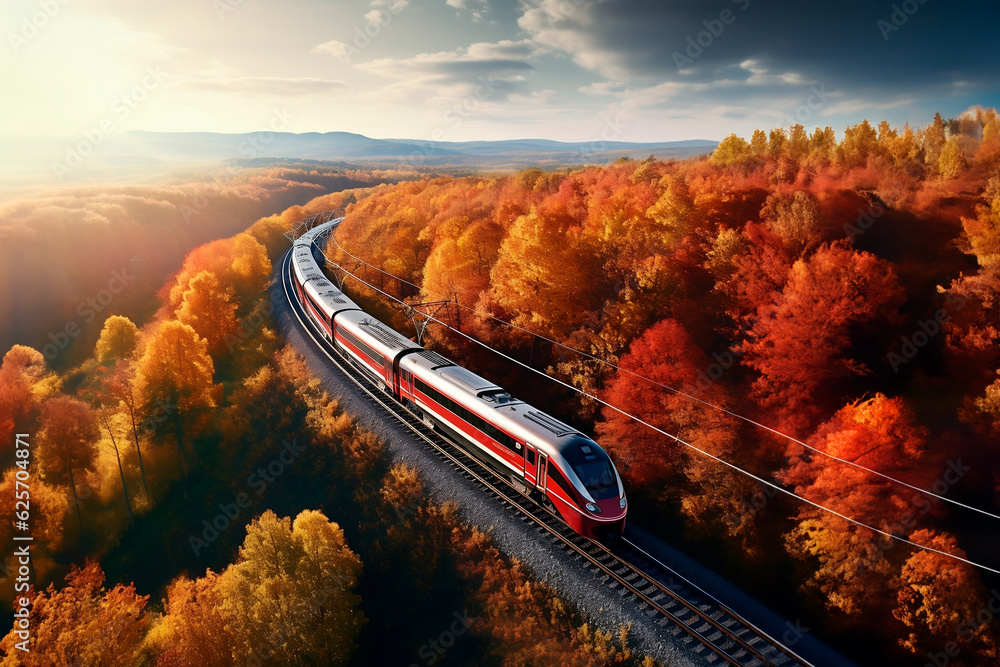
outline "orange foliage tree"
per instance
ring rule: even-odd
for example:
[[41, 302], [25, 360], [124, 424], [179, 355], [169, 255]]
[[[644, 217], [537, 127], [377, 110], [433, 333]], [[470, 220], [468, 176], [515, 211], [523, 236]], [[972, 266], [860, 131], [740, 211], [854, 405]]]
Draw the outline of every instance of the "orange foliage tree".
[[[896, 569], [891, 557], [899, 551], [899, 545], [893, 540], [812, 506], [802, 505], [797, 516], [798, 525], [787, 535], [787, 548], [794, 557], [805, 560], [817, 559], [819, 565], [806, 585], [820, 592], [828, 607], [853, 616], [879, 608], [887, 614], [885, 590], [891, 586]], [[918, 477], [926, 474], [926, 430], [918, 425], [903, 400], [878, 394], [871, 399], [846, 405], [818, 429], [808, 443], [826, 453], [916, 485], [930, 481]], [[898, 536], [907, 537], [931, 507], [927, 498], [870, 473], [792, 444], [789, 450], [790, 464], [783, 474], [784, 481], [793, 484], [798, 495], [841, 514]]]
[[146, 642], [158, 653], [156, 664], [161, 667], [198, 665], [206, 667], [225, 667], [233, 664], [233, 656], [237, 640], [222, 609], [223, 600], [218, 587], [219, 575], [209, 571], [204, 576], [193, 580], [182, 576], [168, 585], [163, 616], [153, 623]]
[[104, 574], [99, 564], [90, 562], [83, 569], [73, 568], [66, 577], [66, 586], [58, 591], [51, 584], [47, 590], [33, 594], [29, 621], [32, 629], [30, 653], [14, 649], [18, 639], [13, 630], [0, 641], [5, 656], [0, 664], [6, 667], [74, 667], [81, 664], [105, 667], [128, 667], [135, 664], [149, 621], [146, 607], [148, 596], [137, 596], [134, 586], [118, 584], [108, 591], [104, 586]]
[[237, 304], [232, 302], [234, 292], [232, 288], [225, 288], [220, 285], [218, 277], [210, 271], [201, 271], [189, 282], [177, 311], [177, 320], [191, 326], [197, 334], [207, 341], [209, 350], [217, 354], [226, 348], [226, 336], [232, 334], [236, 329], [236, 320]]
[[59, 380], [46, 366], [43, 354], [29, 347], [15, 344], [4, 356], [0, 369], [0, 442], [2, 447], [9, 449], [12, 445], [15, 431], [24, 432], [34, 432], [40, 403], [44, 399], [55, 394], [59, 386]]
[[[957, 659], [958, 664], [973, 664], [970, 659], [979, 664], [995, 663], [1000, 655], [1000, 638], [991, 623], [982, 623], [983, 619], [977, 617], [981, 609], [987, 608], [988, 596], [977, 573], [972, 566], [930, 551], [915, 551], [902, 567], [894, 616], [907, 627], [909, 635], [900, 641], [903, 646], [919, 656], [937, 652], [953, 641], [965, 655]], [[963, 558], [967, 555], [958, 545], [955, 536], [921, 528], [910, 536], [917, 543]]]
[[[60, 548], [63, 538], [63, 525], [68, 508], [67, 496], [60, 488], [36, 479], [30, 485], [31, 535], [48, 550], [54, 552]], [[16, 491], [21, 490], [16, 487], [16, 469], [8, 469], [0, 482], [0, 538], [6, 543], [11, 543], [14, 534], [15, 512], [20, 509], [16, 507]]]
[[99, 437], [97, 413], [87, 404], [72, 398], [61, 396], [47, 400], [42, 407], [42, 429], [39, 433], [38, 462], [46, 479], [55, 484], [69, 487], [73, 494], [80, 533], [82, 534], [82, 519], [74, 470], [80, 472], [92, 470], [96, 459], [96, 443]]

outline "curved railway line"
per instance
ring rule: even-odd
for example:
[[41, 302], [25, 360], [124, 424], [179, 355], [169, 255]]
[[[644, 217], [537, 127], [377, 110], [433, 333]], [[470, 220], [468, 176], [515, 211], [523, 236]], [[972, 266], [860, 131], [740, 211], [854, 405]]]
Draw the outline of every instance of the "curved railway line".
[[645, 614], [684, 644], [709, 665], [799, 667], [812, 667], [810, 663], [625, 538], [613, 547], [589, 540], [574, 532], [557, 517], [520, 493], [509, 481], [499, 476], [446, 436], [430, 428], [418, 417], [374, 388], [369, 380], [317, 331], [311, 318], [306, 317], [293, 287], [289, 252], [282, 258], [281, 283], [295, 320], [326, 358], [360, 389], [368, 401], [383, 408], [421, 441], [446, 465], [493, 497], [504, 507], [533, 528], [540, 538], [549, 540], [570, 558], [600, 576], [604, 584], [623, 598], [634, 601]]

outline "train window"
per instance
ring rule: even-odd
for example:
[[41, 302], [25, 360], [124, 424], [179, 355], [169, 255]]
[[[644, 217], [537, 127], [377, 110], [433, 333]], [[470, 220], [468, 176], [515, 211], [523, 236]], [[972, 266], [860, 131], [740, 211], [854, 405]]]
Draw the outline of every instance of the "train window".
[[526, 449], [526, 453], [525, 454], [528, 464], [534, 466], [536, 462], [536, 454], [534, 450], [530, 449]]
[[573, 469], [576, 473], [585, 487], [595, 499], [604, 499], [617, 495], [617, 484], [609, 461], [605, 459], [574, 465]]
[[615, 497], [618, 490], [617, 481], [610, 460], [604, 452], [591, 443], [581, 438], [565, 447], [562, 452], [572, 469], [588, 492], [597, 500]]
[[495, 426], [419, 379], [416, 379], [416, 388], [436, 402], [477, 429], [513, 452], [518, 453], [521, 448], [521, 444]]
[[342, 327], [337, 329], [341, 336], [357, 348], [374, 363], [384, 369], [385, 367], [385, 360], [381, 355], [364, 343], [351, 333]]

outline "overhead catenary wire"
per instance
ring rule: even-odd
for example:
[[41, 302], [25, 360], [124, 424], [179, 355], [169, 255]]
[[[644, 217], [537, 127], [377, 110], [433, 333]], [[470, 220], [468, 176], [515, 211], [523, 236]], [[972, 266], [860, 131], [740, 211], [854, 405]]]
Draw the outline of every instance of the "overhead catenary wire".
[[[846, 465], [856, 468], [929, 497], [996, 519], [1000, 520], [1000, 515], [928, 490], [850, 460], [839, 457], [765, 424], [698, 397], [679, 389], [652, 379], [591, 354], [560, 342], [511, 322], [492, 316], [486, 316], [487, 319], [534, 336], [562, 349], [590, 359], [617, 371], [647, 382], [683, 397], [714, 409], [785, 439], [813, 452]], [[349, 252], [337, 240], [331, 233], [329, 236], [340, 250], [354, 260], [386, 276], [422, 291], [423, 287], [384, 270]], [[474, 308], [456, 303], [457, 307], [476, 313]]]
[[[717, 456], [701, 449], [677, 436], [666, 431], [598, 397], [520, 361], [494, 348], [428, 313], [417, 311], [426, 318], [486, 349], [528, 370], [595, 401], [678, 443], [779, 492], [856, 525], [918, 549], [935, 553], [992, 573], [1000, 574], [1000, 570], [936, 548], [926, 546], [865, 523], [799, 495]], [[327, 261], [361, 284], [395, 302], [412, 308], [401, 299], [377, 287], [346, 269], [326, 256], [325, 251], [316, 246]]]

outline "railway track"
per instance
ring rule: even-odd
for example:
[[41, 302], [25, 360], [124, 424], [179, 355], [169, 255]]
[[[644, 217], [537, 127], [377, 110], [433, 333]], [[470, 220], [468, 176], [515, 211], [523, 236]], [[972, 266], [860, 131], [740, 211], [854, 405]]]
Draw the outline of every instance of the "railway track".
[[585, 538], [574, 532], [560, 519], [521, 493], [506, 479], [495, 473], [458, 444], [432, 428], [376, 387], [347, 359], [332, 344], [304, 313], [291, 285], [290, 252], [283, 257], [280, 280], [292, 313], [322, 353], [363, 392], [368, 401], [389, 413], [429, 447], [443, 463], [496, 499], [503, 506], [586, 569], [595, 571], [610, 589], [638, 605], [642, 611], [710, 665], [794, 667], [811, 667], [811, 664], [626, 539], [612, 548]]

